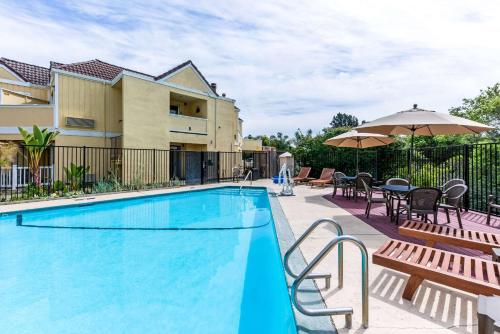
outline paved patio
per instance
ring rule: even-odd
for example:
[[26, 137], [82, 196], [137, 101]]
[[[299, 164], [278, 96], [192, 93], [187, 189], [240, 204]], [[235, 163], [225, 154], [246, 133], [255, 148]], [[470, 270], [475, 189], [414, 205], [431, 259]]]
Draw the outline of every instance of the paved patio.
[[[412, 303], [401, 298], [407, 275], [372, 264], [370, 259], [369, 273], [370, 289], [370, 326], [366, 330], [361, 327], [361, 266], [359, 252], [354, 245], [346, 244], [345, 249], [344, 289], [340, 290], [336, 289], [336, 254], [329, 255], [317, 271], [333, 273], [332, 288], [327, 291], [322, 289], [322, 295], [329, 307], [354, 306], [353, 326], [351, 330], [344, 329], [344, 316], [335, 316], [333, 319], [340, 333], [477, 333], [476, 304], [476, 296], [433, 283], [425, 281], [417, 292]], [[341, 224], [345, 234], [356, 236], [365, 243], [370, 255], [386, 241], [388, 237], [378, 229], [364, 222], [359, 215], [354, 215], [347, 210], [324, 197], [331, 194], [332, 188], [312, 188], [308, 186], [298, 186], [294, 188], [295, 196], [278, 198], [295, 236], [299, 237], [314, 220], [324, 217], [332, 217]], [[305, 241], [301, 250], [309, 262], [331, 238], [334, 232], [325, 227], [314, 233], [309, 241]], [[265, 184], [276, 191], [280, 188], [269, 181], [261, 181], [260, 184]], [[323, 280], [316, 282], [321, 289], [324, 285]], [[359, 199], [360, 204], [366, 204]]]

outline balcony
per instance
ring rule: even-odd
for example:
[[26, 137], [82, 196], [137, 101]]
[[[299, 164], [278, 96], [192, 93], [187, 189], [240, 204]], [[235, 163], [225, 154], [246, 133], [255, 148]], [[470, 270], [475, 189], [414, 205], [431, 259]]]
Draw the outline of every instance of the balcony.
[[207, 136], [207, 119], [203, 118], [187, 116], [183, 115], [177, 115], [171, 114], [170, 119], [169, 126], [170, 132], [177, 133], [185, 134], [202, 135]]

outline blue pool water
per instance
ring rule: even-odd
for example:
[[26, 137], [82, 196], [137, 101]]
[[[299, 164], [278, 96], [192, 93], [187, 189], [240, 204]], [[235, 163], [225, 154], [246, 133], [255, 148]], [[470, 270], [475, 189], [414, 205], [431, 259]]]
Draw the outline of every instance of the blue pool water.
[[209, 190], [197, 191], [57, 209], [22, 212], [22, 226], [16, 226], [16, 215], [7, 215], [0, 218], [0, 333], [297, 333], [287, 289], [268, 198], [265, 189], [243, 189], [241, 195], [238, 188], [225, 187]]

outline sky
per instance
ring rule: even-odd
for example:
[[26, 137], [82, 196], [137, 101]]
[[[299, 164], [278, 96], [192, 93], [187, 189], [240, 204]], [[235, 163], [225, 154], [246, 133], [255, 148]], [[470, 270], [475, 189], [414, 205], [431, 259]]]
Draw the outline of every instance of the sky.
[[282, 0], [272, 1], [145, 1], [22, 1], [0, 0], [0, 56], [48, 67], [50, 60], [66, 63], [97, 59], [150, 74], [157, 75], [189, 59], [193, 61], [209, 81], [218, 83], [218, 92], [235, 99], [244, 120], [244, 135], [272, 134], [279, 131], [291, 135], [299, 128], [320, 132], [338, 112], [348, 113], [367, 121], [409, 108], [416, 102], [423, 108], [446, 113], [450, 107], [460, 105], [462, 98], [476, 96], [480, 91], [500, 80], [500, 21], [497, 16], [500, 11], [500, 1], [423, 0], [419, 1], [380, 0], [376, 1], [347, 0], [305, 1]]

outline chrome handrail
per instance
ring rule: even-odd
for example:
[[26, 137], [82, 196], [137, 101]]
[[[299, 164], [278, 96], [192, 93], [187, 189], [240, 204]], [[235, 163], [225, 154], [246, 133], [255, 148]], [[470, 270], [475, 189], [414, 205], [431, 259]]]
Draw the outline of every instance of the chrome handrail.
[[253, 171], [250, 169], [246, 175], [240, 187], [240, 192], [242, 189], [245, 181], [247, 181], [249, 176], [252, 176], [250, 180], [250, 185], [254, 184], [253, 183]]
[[[287, 251], [284, 256], [284, 266], [286, 271], [289, 275], [295, 279], [297, 278], [299, 274], [294, 273], [289, 264], [289, 259], [291, 255], [310, 234], [319, 226], [325, 223], [331, 224], [336, 228], [338, 237], [344, 234], [341, 226], [334, 220], [330, 218], [323, 218], [315, 221], [294, 243]], [[338, 287], [341, 288], [343, 287], [343, 246], [341, 242], [338, 246]], [[329, 290], [330, 286], [331, 274], [316, 273], [315, 275], [314, 273], [307, 276], [308, 280], [309, 279], [325, 278], [325, 288]]]
[[292, 285], [291, 289], [292, 299], [295, 307], [302, 313], [309, 316], [316, 316], [339, 315], [344, 314], [346, 317], [346, 327], [348, 328], [352, 327], [352, 315], [353, 311], [352, 307], [343, 307], [319, 309], [309, 309], [302, 306], [298, 299], [298, 289], [303, 280], [307, 278], [308, 274], [324, 259], [337, 244], [341, 244], [346, 241], [353, 243], [360, 249], [362, 260], [362, 324], [364, 328], [368, 328], [369, 319], [368, 315], [369, 309], [368, 301], [369, 296], [368, 279], [368, 253], [363, 243], [358, 239], [352, 236], [346, 235], [341, 235], [330, 241], [299, 275]]

